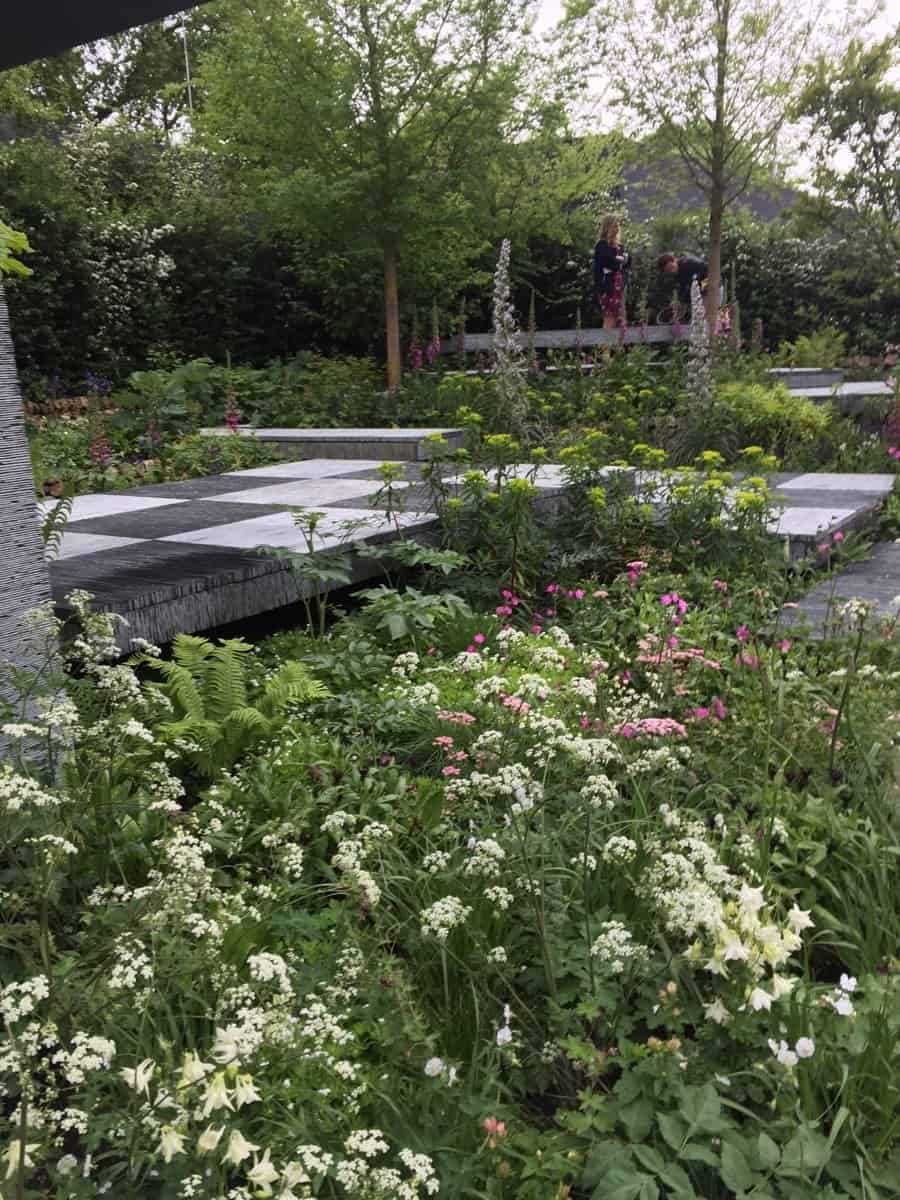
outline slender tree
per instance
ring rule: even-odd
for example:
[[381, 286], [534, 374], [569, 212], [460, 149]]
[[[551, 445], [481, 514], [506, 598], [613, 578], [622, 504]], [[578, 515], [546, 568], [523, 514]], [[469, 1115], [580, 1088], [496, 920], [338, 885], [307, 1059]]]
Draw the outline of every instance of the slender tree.
[[459, 218], [468, 178], [476, 179], [513, 122], [521, 121], [520, 91], [526, 67], [526, 0], [308, 0], [303, 5], [287, 0], [235, 0], [227, 10], [229, 33], [204, 61], [203, 80], [209, 94], [202, 125], [211, 144], [257, 170], [265, 188], [293, 207], [296, 220], [328, 229], [338, 254], [372, 239], [382, 258], [388, 385], [397, 388], [401, 377], [399, 279], [410, 230], [430, 225], [436, 237], [448, 236]]
[[822, 56], [807, 73], [806, 85], [797, 105], [797, 116], [806, 123], [814, 156], [813, 178], [818, 212], [830, 225], [850, 231], [864, 229], [874, 252], [900, 271], [900, 88], [896, 76], [900, 63], [900, 25], [892, 35], [873, 43], [853, 38], [839, 60]]
[[709, 272], [707, 309], [711, 325], [718, 308], [723, 222], [727, 208], [747, 189], [756, 170], [774, 158], [779, 137], [800, 87], [804, 59], [812, 34], [811, 11], [799, 0], [638, 0], [626, 7], [606, 3], [588, 8], [582, 0], [571, 0], [569, 21], [592, 35], [584, 41], [598, 52], [615, 102], [634, 117], [641, 132], [660, 131], [664, 145], [678, 157], [707, 201], [709, 218]]

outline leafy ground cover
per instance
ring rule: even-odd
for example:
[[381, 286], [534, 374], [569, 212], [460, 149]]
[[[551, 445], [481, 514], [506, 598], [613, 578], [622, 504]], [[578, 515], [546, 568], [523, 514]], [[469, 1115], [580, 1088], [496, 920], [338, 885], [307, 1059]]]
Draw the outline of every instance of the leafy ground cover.
[[168, 659], [141, 645], [131, 664], [117, 664], [109, 619], [74, 597], [79, 629], [68, 632], [62, 669], [13, 679], [32, 704], [7, 714], [11, 752], [0, 776], [4, 854], [3, 954], [5, 1195], [68, 1197], [297, 1197], [752, 1198], [852, 1200], [900, 1195], [897, 737], [900, 684], [896, 623], [853, 601], [840, 609], [846, 636], [819, 644], [784, 626], [794, 596], [783, 573], [735, 555], [732, 573], [663, 552], [660, 546], [591, 578], [556, 576], [522, 591], [506, 586], [482, 602], [424, 588], [378, 589], [323, 637], [290, 632], [257, 646], [182, 637]]
[[[479, 436], [510, 432], [496, 377], [449, 369], [413, 372], [396, 394], [384, 392], [373, 360], [304, 358], [259, 369], [217, 366], [203, 359], [176, 368], [135, 373], [124, 390], [110, 392], [108, 381], [91, 378], [88, 396], [60, 417], [58, 404], [31, 407], [30, 437], [39, 492], [70, 493], [105, 490], [257, 464], [267, 452], [231, 441], [227, 448], [198, 435], [202, 427], [243, 421], [260, 426], [466, 426]], [[737, 462], [742, 446], [757, 445], [778, 458], [786, 470], [892, 470], [899, 426], [889, 399], [860, 422], [795, 396], [766, 379], [767, 356], [720, 354], [715, 367], [713, 396], [700, 407], [691, 401], [691, 365], [680, 350], [657, 362], [648, 351], [638, 349], [605, 361], [599, 358], [592, 373], [585, 373], [572, 355], [557, 357], [554, 372], [532, 371], [525, 376], [519, 437], [526, 457], [538, 448], [555, 461], [588, 430], [602, 437], [607, 461], [634, 461], [635, 447], [648, 444], [663, 450], [672, 465], [689, 464], [702, 449], [717, 450], [730, 465]]]

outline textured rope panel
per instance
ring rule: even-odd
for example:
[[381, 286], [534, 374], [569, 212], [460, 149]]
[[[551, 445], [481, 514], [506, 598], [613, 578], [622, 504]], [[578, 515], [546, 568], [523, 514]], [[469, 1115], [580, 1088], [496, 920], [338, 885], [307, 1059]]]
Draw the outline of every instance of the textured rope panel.
[[20, 623], [24, 613], [49, 599], [49, 584], [40, 536], [33, 478], [5, 297], [0, 284], [0, 658], [20, 662]]

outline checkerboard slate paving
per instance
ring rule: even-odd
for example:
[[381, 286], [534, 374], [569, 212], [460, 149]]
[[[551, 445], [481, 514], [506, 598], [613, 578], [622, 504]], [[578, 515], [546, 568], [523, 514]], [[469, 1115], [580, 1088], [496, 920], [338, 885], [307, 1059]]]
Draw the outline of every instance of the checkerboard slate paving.
[[[284, 561], [265, 553], [265, 546], [307, 552], [307, 542], [290, 509], [300, 507], [324, 513], [317, 530], [317, 550], [373, 538], [382, 540], [402, 532], [423, 534], [436, 526], [428, 489], [421, 481], [421, 465], [405, 461], [399, 487], [403, 490], [404, 510], [391, 523], [370, 503], [381, 484], [378, 460], [313, 458], [295, 462], [286, 461], [212, 477], [139, 487], [128, 492], [77, 497], [58, 557], [50, 566], [54, 596], [59, 603], [75, 587], [91, 591], [99, 607], [122, 613], [132, 626], [122, 636], [123, 650], [135, 635], [163, 642], [179, 631], [193, 632], [283, 606], [297, 599], [297, 584]], [[894, 485], [893, 475], [795, 474], [778, 475], [772, 479], [785, 509], [772, 532], [789, 540], [792, 552], [799, 553], [836, 531], [869, 522]], [[546, 503], [564, 503], [564, 478], [560, 466], [549, 464], [540, 468], [535, 481]], [[359, 563], [358, 579], [368, 570], [377, 571], [377, 564]]]

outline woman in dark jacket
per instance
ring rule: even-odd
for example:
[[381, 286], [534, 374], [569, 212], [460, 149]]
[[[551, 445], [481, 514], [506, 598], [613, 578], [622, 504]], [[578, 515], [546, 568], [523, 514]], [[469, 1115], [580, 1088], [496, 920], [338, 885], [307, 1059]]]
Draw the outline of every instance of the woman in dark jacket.
[[617, 217], [608, 214], [602, 221], [594, 251], [594, 300], [602, 312], [604, 329], [611, 329], [625, 323], [625, 290], [631, 259], [619, 242], [620, 232], [620, 223]]

